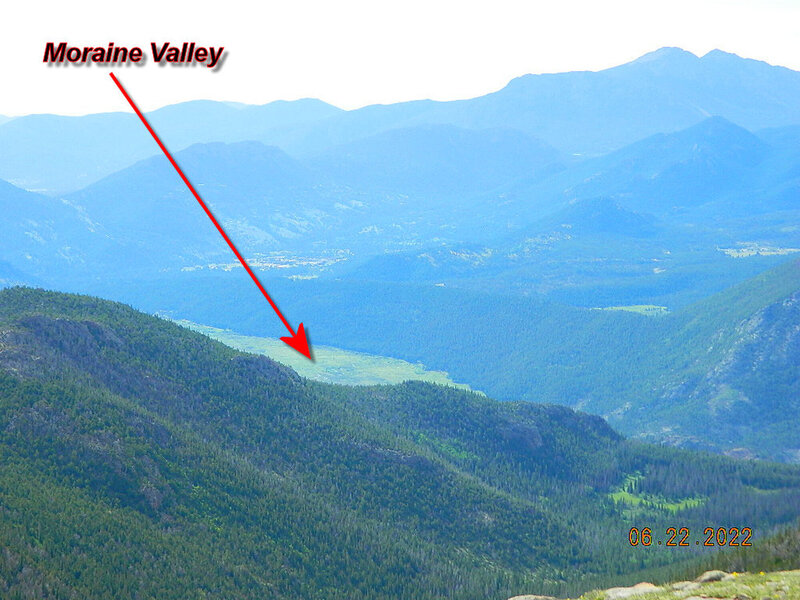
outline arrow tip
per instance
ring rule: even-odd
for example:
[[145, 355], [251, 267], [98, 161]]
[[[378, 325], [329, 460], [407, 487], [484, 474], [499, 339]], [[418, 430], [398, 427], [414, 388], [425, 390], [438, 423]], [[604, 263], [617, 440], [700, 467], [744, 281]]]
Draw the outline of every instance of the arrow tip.
[[280, 339], [295, 350], [306, 357], [313, 362], [315, 361], [312, 357], [311, 349], [302, 323], [300, 323], [297, 332], [291, 336], [281, 337]]

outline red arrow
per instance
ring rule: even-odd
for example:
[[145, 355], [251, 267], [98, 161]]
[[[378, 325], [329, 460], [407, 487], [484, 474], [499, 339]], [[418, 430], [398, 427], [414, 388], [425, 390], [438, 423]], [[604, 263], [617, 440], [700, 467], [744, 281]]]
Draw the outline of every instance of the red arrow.
[[299, 326], [296, 334], [245, 260], [200, 196], [170, 153], [114, 74], [110, 73], [112, 79], [174, 168], [240, 262], [271, 306], [291, 335], [280, 339], [313, 362], [310, 348], [303, 324]]

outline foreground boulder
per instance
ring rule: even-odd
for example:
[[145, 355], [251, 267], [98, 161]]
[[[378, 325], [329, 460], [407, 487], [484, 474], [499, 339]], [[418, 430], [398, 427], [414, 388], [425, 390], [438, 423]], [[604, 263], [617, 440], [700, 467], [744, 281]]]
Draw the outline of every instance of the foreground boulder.
[[707, 583], [719, 581], [723, 581], [731, 579], [733, 577], [731, 575], [723, 571], [719, 570], [711, 570], [705, 572], [695, 579], [695, 582], [700, 583]]
[[656, 586], [652, 583], [642, 582], [630, 587], [617, 587], [606, 590], [605, 595], [605, 600], [616, 600], [633, 596], [663, 591], [663, 588]]

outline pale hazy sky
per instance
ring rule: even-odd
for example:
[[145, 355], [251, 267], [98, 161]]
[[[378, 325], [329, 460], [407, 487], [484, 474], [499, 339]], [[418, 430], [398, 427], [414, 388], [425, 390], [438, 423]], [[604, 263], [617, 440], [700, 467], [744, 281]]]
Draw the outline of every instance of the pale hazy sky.
[[148, 110], [179, 101], [201, 98], [263, 104], [272, 100], [316, 97], [344, 108], [422, 98], [451, 99], [471, 97], [499, 89], [514, 77], [527, 73], [601, 69], [623, 63], [662, 46], [677, 46], [701, 55], [715, 48], [800, 70], [800, 0], [589, 0], [519, 1], [356, 0], [260, 2], [233, 0], [178, 2], [168, 0], [64, 2], [8, 1], [0, 10], [0, 45], [4, 62], [0, 114], [13, 115], [43, 112], [74, 114], [128, 109], [108, 76], [109, 67], [52, 68], [41, 63], [46, 41], [64, 41], [77, 46], [121, 45], [140, 46], [149, 53], [149, 42], [196, 43], [226, 47], [227, 58], [221, 69], [160, 67], [150, 62], [144, 66], [113, 69], [142, 109]]

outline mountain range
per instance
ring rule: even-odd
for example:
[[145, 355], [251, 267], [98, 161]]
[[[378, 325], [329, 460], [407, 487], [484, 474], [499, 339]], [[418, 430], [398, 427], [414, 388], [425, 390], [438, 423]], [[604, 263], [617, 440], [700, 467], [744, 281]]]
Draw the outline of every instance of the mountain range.
[[[150, 114], [149, 119], [174, 151], [202, 142], [255, 140], [278, 146], [295, 156], [313, 156], [337, 146], [395, 129], [431, 125], [450, 125], [470, 129], [512, 129], [540, 139], [567, 154], [601, 155], [649, 136], [682, 130], [712, 116], [720, 116], [751, 131], [800, 124], [800, 109], [793, 100], [800, 92], [800, 75], [794, 71], [716, 50], [700, 57], [677, 48], [663, 48], [627, 64], [597, 72], [579, 72], [521, 76], [495, 92], [474, 99], [446, 102], [418, 101], [389, 105], [376, 105], [346, 112], [312, 99], [255, 106], [199, 101], [166, 107]], [[81, 117], [61, 117], [54, 115], [33, 115], [11, 119], [0, 126], [0, 177], [27, 188], [59, 192], [74, 191], [157, 151], [133, 115], [121, 112]], [[48, 159], [50, 167], [42, 170], [41, 160]]]
[[[77, 117], [68, 117], [45, 114], [18, 117], [3, 123], [0, 132], [0, 177], [27, 189], [52, 193], [74, 191], [143, 159], [158, 154], [150, 136], [143, 135], [142, 125], [135, 115], [127, 113], [104, 113]], [[148, 114], [153, 126], [169, 141], [173, 150], [179, 150], [195, 143], [218, 141], [229, 142], [250, 140], [269, 132], [327, 117], [338, 112], [336, 108], [319, 101], [310, 99], [291, 102], [280, 101], [261, 106], [241, 105], [208, 101], [194, 101], [165, 107]]]
[[[800, 247], [797, 231], [787, 224], [797, 216], [794, 200], [799, 184], [800, 155], [790, 150], [793, 130], [771, 130], [767, 135], [774, 145], [718, 117], [684, 131], [650, 138], [604, 157], [566, 164], [555, 151], [517, 134], [492, 131], [477, 132], [440, 126], [398, 131], [343, 148], [325, 158], [299, 161], [278, 149], [253, 142], [198, 144], [176, 154], [206, 200], [246, 253], [261, 259], [265, 269], [304, 276], [332, 274], [357, 279], [424, 280], [468, 287], [487, 284], [502, 291], [530, 290], [571, 304], [607, 304], [605, 288], [629, 289], [616, 303], [645, 303], [659, 286], [658, 303], [678, 307], [754, 274], [751, 263], [775, 261]], [[117, 274], [226, 264], [226, 249], [162, 156], [144, 160], [62, 199], [74, 214], [61, 217], [71, 237], [69, 246], [95, 273], [113, 266]], [[13, 266], [40, 277], [47, 271], [20, 254]], [[628, 223], [628, 229], [598, 228], [597, 219], [606, 219], [607, 225]], [[0, 191], [11, 202], [22, 193], [5, 185]], [[739, 251], [757, 255], [745, 261], [730, 260]], [[692, 285], [675, 286], [675, 278], [693, 277]], [[18, 223], [18, 235], [39, 235]], [[629, 290], [632, 271], [642, 289]], [[141, 248], [161, 247], [161, 254], [142, 252]], [[66, 245], [49, 248], [56, 255]]]
[[[149, 115], [187, 174], [293, 322], [302, 320], [320, 344], [423, 362], [499, 399], [543, 401], [581, 408], [603, 416], [627, 435], [724, 452], [795, 461], [797, 430], [776, 415], [795, 414], [793, 304], [798, 287], [791, 256], [800, 251], [800, 121], [795, 111], [799, 73], [719, 52], [700, 57], [668, 47], [616, 68], [598, 72], [524, 76], [486, 97], [454, 102], [422, 101], [344, 111], [314, 100], [251, 106], [198, 101], [164, 108]], [[270, 321], [263, 301], [199, 207], [131, 114], [112, 113], [68, 118], [41, 114], [0, 123], [0, 175], [26, 188], [0, 182], [0, 203], [6, 217], [0, 248], [0, 280], [93, 294], [124, 301], [146, 310], [253, 335], [283, 336], [279, 321]], [[698, 413], [719, 421], [714, 431], [698, 430]]]
[[[405, 359], [410, 373], [430, 369], [475, 391], [421, 382], [351, 386], [311, 381], [270, 358], [238, 351], [186, 328], [276, 338], [287, 332], [134, 114], [112, 113], [74, 117], [32, 115], [0, 120], [0, 595], [18, 599], [184, 598], [483, 599], [535, 594], [563, 596], [643, 581], [666, 582], [716, 568], [757, 571], [797, 566], [800, 474], [800, 73], [718, 51], [701, 56], [665, 47], [612, 70], [521, 76], [493, 94], [451, 102], [417, 101], [345, 111], [314, 99], [256, 105], [199, 101], [164, 107], [147, 116], [292, 326], [303, 323], [310, 340], [355, 363], [379, 356]], [[688, 546], [673, 548], [668, 535], [685, 526]], [[723, 545], [720, 535], [755, 546]]]

